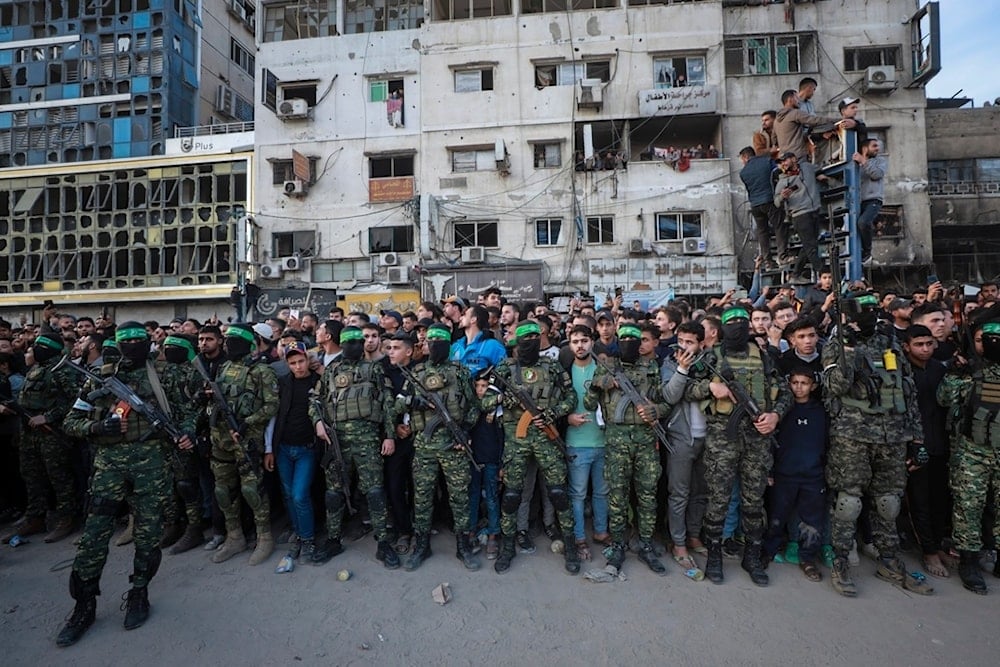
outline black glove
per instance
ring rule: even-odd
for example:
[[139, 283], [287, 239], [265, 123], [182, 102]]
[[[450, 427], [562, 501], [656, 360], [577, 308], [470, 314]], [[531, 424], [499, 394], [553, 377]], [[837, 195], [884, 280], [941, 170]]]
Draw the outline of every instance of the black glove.
[[121, 435], [121, 426], [122, 422], [120, 417], [116, 415], [110, 416], [101, 421], [95, 422], [91, 425], [90, 430], [93, 435]]
[[419, 395], [414, 395], [407, 398], [407, 406], [414, 410], [426, 411], [432, 408], [431, 404]]
[[907, 446], [907, 457], [912, 463], [918, 466], [926, 465], [929, 461], [929, 453], [923, 443], [918, 443], [910, 442]]

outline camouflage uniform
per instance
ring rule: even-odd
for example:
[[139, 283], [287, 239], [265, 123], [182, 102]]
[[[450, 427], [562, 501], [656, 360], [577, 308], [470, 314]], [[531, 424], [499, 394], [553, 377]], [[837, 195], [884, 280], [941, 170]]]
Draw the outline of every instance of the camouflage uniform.
[[[310, 407], [310, 416], [314, 424], [321, 420], [334, 425], [345, 465], [350, 466], [352, 462], [357, 471], [360, 490], [367, 498], [374, 535], [380, 543], [388, 540], [386, 524], [386, 503], [383, 481], [382, 441], [394, 433], [394, 400], [391, 382], [385, 374], [381, 363], [366, 360], [352, 361], [340, 356], [325, 369], [317, 386], [318, 401], [313, 401]], [[341, 536], [344, 502], [342, 477], [335, 460], [332, 456], [325, 467], [328, 540], [339, 540]]]
[[77, 395], [79, 388], [74, 372], [68, 368], [52, 369], [60, 361], [58, 357], [35, 365], [28, 370], [18, 398], [19, 405], [30, 415], [45, 415], [47, 426], [35, 428], [25, 425], [20, 444], [20, 469], [27, 491], [26, 518], [37, 518], [44, 522], [48, 504], [48, 484], [53, 488], [56, 500], [56, 514], [60, 520], [71, 520], [78, 509], [71, 453], [71, 443], [59, 430]]
[[278, 397], [276, 376], [268, 364], [254, 361], [251, 354], [240, 359], [225, 361], [219, 369], [216, 381], [242, 429], [240, 445], [233, 441], [227, 422], [214, 402], [207, 406], [212, 438], [211, 468], [215, 478], [215, 495], [226, 522], [227, 534], [242, 538], [239, 497], [241, 493], [253, 514], [259, 537], [270, 534], [270, 513], [269, 500], [262, 488], [262, 465], [264, 432], [268, 423], [277, 413]]
[[[164, 515], [165, 525], [180, 523], [180, 513], [182, 509], [188, 525], [200, 527], [202, 512], [202, 497], [199, 478], [197, 449], [176, 450], [176, 456], [167, 451], [164, 457], [170, 487], [175, 491], [165, 504]], [[164, 389], [167, 393], [174, 392], [185, 397], [183, 407], [192, 413], [192, 418], [197, 419], [201, 412], [201, 406], [197, 403], [195, 398], [201, 387], [200, 377], [190, 364], [172, 364], [177, 367], [177, 372], [163, 378]], [[169, 451], [172, 447], [171, 443], [164, 443]]]
[[[659, 443], [655, 432], [637, 413], [636, 406], [629, 403], [623, 391], [615, 386], [613, 374], [604, 365], [599, 365], [584, 400], [584, 406], [589, 410], [596, 410], [599, 404], [606, 423], [605, 478], [609, 487], [609, 526], [612, 540], [617, 545], [624, 546], [629, 503], [630, 482], [634, 487], [637, 500], [636, 526], [642, 545], [648, 545], [652, 540], [656, 517], [656, 492], [661, 469], [658, 451]], [[625, 375], [655, 410], [657, 418], [667, 415], [670, 407], [664, 402], [660, 384], [660, 372], [655, 360], [639, 360], [636, 364], [622, 363], [614, 370]]]
[[906, 442], [923, 439], [922, 426], [911, 369], [906, 358], [899, 350], [891, 352], [898, 370], [884, 369], [883, 354], [891, 349], [892, 342], [883, 334], [874, 334], [871, 338], [857, 343], [853, 348], [844, 348], [846, 368], [839, 363], [841, 343], [835, 336], [822, 351], [822, 364], [825, 369], [822, 379], [823, 393], [830, 424], [830, 445], [827, 457], [826, 475], [831, 494], [835, 494], [831, 523], [832, 544], [838, 557], [845, 557], [852, 547], [863, 496], [868, 495], [874, 503], [870, 517], [873, 540], [883, 558], [893, 558], [898, 548], [896, 521], [906, 483]]

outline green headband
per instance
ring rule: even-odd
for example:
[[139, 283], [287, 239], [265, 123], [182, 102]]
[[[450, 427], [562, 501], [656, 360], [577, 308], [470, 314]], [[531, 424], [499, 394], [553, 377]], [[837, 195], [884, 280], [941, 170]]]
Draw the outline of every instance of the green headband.
[[449, 331], [442, 327], [431, 327], [427, 329], [426, 338], [428, 340], [440, 340], [451, 341], [451, 335]]
[[620, 327], [617, 331], [618, 338], [641, 338], [641, 330], [635, 326], [626, 324]]
[[226, 336], [229, 337], [236, 337], [241, 338], [251, 343], [255, 343], [254, 335], [252, 332], [242, 327], [232, 326], [227, 329]]
[[48, 337], [43, 335], [35, 338], [35, 343], [54, 349], [62, 351], [64, 348], [63, 344]]
[[128, 340], [135, 340], [140, 339], [145, 340], [149, 338], [147, 331], [143, 328], [135, 327], [131, 327], [117, 330], [115, 334], [115, 341], [120, 342]]
[[518, 340], [526, 336], [534, 334], [540, 335], [541, 331], [540, 326], [534, 322], [526, 322], [519, 325], [515, 330], [515, 336]]
[[355, 329], [349, 330], [345, 329], [341, 331], [339, 339], [341, 343], [346, 341], [357, 340], [363, 340], [364, 336], [362, 331], [359, 329]]
[[112, 348], [117, 349], [117, 345], [115, 341], [111, 339], [107, 339], [102, 343], [102, 348]]
[[872, 295], [865, 294], [856, 298], [857, 303], [862, 306], [877, 306], [878, 302], [876, 298]]
[[737, 319], [744, 319], [748, 321], [749, 317], [745, 309], [739, 308], [730, 308], [723, 312], [721, 319], [721, 324], [726, 324], [731, 321]]
[[988, 322], [983, 325], [981, 329], [983, 334], [1000, 334], [1000, 322]]
[[194, 347], [189, 340], [181, 337], [173, 336], [167, 336], [164, 341], [164, 345], [176, 346], [184, 348], [188, 350], [188, 358], [189, 360], [193, 359], [196, 354]]

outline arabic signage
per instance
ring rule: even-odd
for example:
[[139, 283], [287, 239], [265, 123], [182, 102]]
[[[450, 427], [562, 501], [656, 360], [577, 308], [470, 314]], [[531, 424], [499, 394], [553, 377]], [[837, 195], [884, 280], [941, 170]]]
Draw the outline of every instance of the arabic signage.
[[414, 290], [400, 290], [391, 292], [351, 293], [346, 293], [340, 304], [346, 312], [363, 312], [367, 314], [378, 314], [383, 310], [395, 310], [401, 313], [408, 311], [415, 311], [420, 302], [420, 294]]
[[414, 195], [414, 177], [410, 176], [405, 177], [375, 178], [369, 179], [369, 203], [377, 203], [405, 201], [411, 199]]
[[274, 289], [262, 290], [253, 305], [258, 319], [274, 317], [284, 308], [294, 310], [315, 312], [321, 320], [325, 319], [331, 307], [337, 305], [337, 294], [335, 290], [323, 289]]
[[682, 87], [647, 90], [638, 92], [639, 110], [641, 116], [679, 115], [705, 113], [716, 113], [718, 105], [716, 88], [712, 86], [688, 86]]
[[538, 263], [520, 265], [484, 265], [480, 267], [466, 267], [442, 269], [426, 269], [421, 276], [421, 293], [425, 300], [438, 301], [447, 296], [456, 295], [474, 304], [477, 300], [479, 295], [489, 288], [495, 286], [501, 289], [503, 297], [509, 301], [521, 303], [531, 301], [537, 301], [543, 298], [543, 288], [542, 265]]
[[[681, 255], [669, 257], [610, 259], [597, 259], [588, 261], [588, 281], [590, 293], [601, 300], [612, 297], [616, 288], [622, 288], [625, 303], [630, 305], [633, 300], [652, 301], [654, 295], [648, 294], [649, 290], [666, 290], [678, 295], [709, 295], [722, 294], [728, 289], [737, 287], [737, 259], [735, 255], [712, 256], [691, 256]], [[636, 292], [647, 292], [645, 295], [636, 295]]]

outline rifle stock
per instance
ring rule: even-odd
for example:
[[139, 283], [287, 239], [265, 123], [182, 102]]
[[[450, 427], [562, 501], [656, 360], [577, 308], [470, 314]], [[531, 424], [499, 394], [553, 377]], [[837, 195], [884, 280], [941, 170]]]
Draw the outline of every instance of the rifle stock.
[[576, 456], [569, 453], [565, 442], [560, 435], [554, 424], [545, 416], [544, 412], [525, 391], [514, 383], [495, 373], [490, 372], [491, 384], [499, 384], [503, 390], [511, 393], [521, 406], [524, 412], [519, 421], [514, 434], [521, 439], [527, 435], [528, 427], [536, 417], [541, 419], [546, 423], [539, 429], [545, 434], [547, 438], [555, 444], [567, 462], [575, 460]]
[[196, 356], [191, 362], [196, 371], [201, 375], [211, 391], [213, 400], [223, 416], [230, 431], [240, 436], [233, 439], [238, 451], [246, 464], [252, 469], [252, 463], [247, 446], [242, 441], [242, 432], [237, 416], [226, 400], [217, 382], [209, 374], [201, 359]]
[[411, 371], [400, 365], [399, 369], [416, 393], [429, 404], [433, 406], [436, 414], [432, 419], [428, 420], [423, 432], [425, 438], [429, 439], [433, 432], [443, 423], [447, 428], [455, 444], [459, 445], [473, 466], [478, 470], [482, 470], [484, 466], [475, 460], [470, 438], [468, 434], [449, 412], [445, 403], [437, 392], [429, 390], [423, 386]]
[[[646, 397], [641, 394], [624, 372], [612, 367], [595, 357], [597, 364], [610, 374], [625, 395], [626, 401], [619, 404], [615, 417], [621, 418], [630, 402], [637, 410], [641, 405], [651, 406], [652, 402]], [[658, 443], [662, 443], [665, 447], [669, 447], [668, 436], [662, 425], [657, 419], [652, 422], [647, 422], [657, 437]]]

